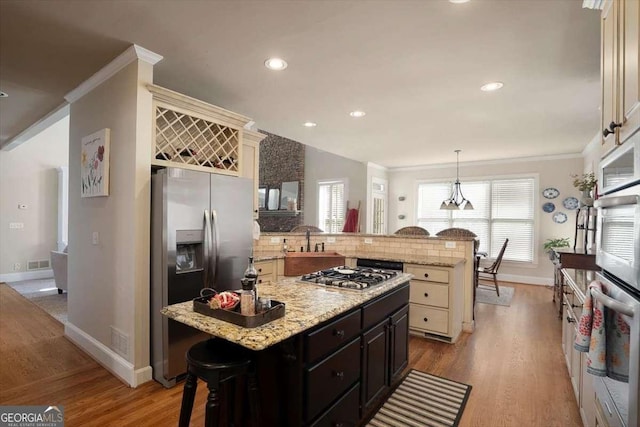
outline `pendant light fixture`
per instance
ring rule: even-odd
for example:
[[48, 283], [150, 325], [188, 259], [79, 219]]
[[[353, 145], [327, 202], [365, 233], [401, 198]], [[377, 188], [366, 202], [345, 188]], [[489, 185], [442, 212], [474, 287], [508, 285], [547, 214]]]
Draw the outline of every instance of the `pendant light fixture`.
[[461, 185], [459, 179], [459, 153], [462, 151], [458, 149], [459, 150], [455, 150], [457, 156], [456, 165], [456, 180], [454, 184], [454, 188], [452, 192], [450, 197], [442, 202], [440, 209], [449, 210], [457, 210], [461, 209], [468, 210], [474, 210], [472, 203], [463, 196], [461, 189]]

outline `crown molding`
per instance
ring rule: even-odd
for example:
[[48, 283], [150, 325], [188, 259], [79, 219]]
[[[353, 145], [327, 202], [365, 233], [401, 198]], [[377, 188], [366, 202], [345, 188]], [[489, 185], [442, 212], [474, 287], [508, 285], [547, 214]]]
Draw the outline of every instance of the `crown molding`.
[[387, 171], [389, 170], [389, 168], [372, 162], [367, 162], [367, 167], [369, 167], [380, 170]]
[[[478, 166], [497, 165], [518, 162], [550, 161], [555, 160], [561, 160], [581, 158], [584, 156], [580, 153], [574, 153], [570, 154], [566, 154], [543, 156], [539, 156], [490, 160], [466, 162], [460, 162], [460, 165], [469, 166]], [[396, 172], [415, 171], [439, 169], [454, 167], [456, 166], [456, 162], [433, 165], [414, 166], [402, 167], [392, 167], [388, 168], [388, 172]]]
[[64, 97], [67, 102], [72, 103], [78, 100], [101, 84], [106, 81], [129, 64], [136, 60], [140, 60], [148, 63], [154, 65], [164, 57], [135, 44], [129, 47], [122, 53], [101, 69], [74, 89], [68, 93]]
[[68, 103], [65, 102], [44, 116], [13, 138], [9, 140], [1, 147], [0, 151], [9, 151], [17, 147], [35, 136], [60, 120], [69, 115], [70, 108]]

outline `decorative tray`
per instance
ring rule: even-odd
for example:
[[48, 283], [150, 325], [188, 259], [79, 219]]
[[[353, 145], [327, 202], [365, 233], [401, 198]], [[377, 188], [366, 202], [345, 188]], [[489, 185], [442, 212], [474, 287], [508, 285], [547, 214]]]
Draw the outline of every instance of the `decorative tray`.
[[245, 316], [240, 313], [240, 303], [233, 310], [221, 309], [212, 309], [208, 303], [212, 296], [212, 295], [201, 297], [193, 299], [193, 308], [195, 312], [234, 324], [246, 328], [253, 328], [258, 327], [284, 316], [285, 312], [285, 304], [271, 299], [271, 307], [253, 316]]

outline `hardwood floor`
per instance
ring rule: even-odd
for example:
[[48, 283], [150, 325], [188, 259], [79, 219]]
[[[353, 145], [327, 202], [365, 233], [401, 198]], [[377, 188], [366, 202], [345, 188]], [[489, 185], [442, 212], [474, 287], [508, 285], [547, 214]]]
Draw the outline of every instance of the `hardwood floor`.
[[[460, 426], [563, 426], [582, 426], [560, 346], [560, 324], [551, 302], [552, 291], [543, 287], [507, 284], [516, 288], [511, 307], [482, 304], [476, 306], [477, 332], [463, 335], [455, 345], [411, 337], [409, 367], [472, 385], [472, 389]], [[182, 390], [180, 386], [167, 390], [154, 381], [133, 389], [126, 386], [67, 340], [61, 324], [3, 283], [0, 287], [0, 405], [64, 405], [66, 426], [177, 426]], [[206, 387], [200, 382], [192, 418], [192, 426], [203, 426]]]

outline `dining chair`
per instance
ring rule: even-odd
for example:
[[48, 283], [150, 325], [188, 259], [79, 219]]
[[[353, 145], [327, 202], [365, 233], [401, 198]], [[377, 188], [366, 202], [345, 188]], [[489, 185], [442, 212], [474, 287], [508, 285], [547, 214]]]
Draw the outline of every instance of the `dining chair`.
[[481, 280], [492, 280], [496, 290], [497, 295], [499, 296], [499, 287], [497, 281], [497, 277], [498, 271], [508, 243], [509, 239], [507, 238], [504, 243], [497, 257], [493, 263], [489, 267], [484, 267], [478, 266], [476, 273], [476, 279], [475, 281], [477, 287]]
[[394, 234], [399, 235], [415, 235], [430, 236], [429, 232], [425, 229], [421, 227], [415, 226], [406, 226], [408, 227], [403, 227], [397, 230]]
[[461, 228], [457, 228], [449, 228], [439, 231], [435, 236], [444, 237], [472, 237], [476, 239], [477, 235], [471, 231], [467, 229]]

